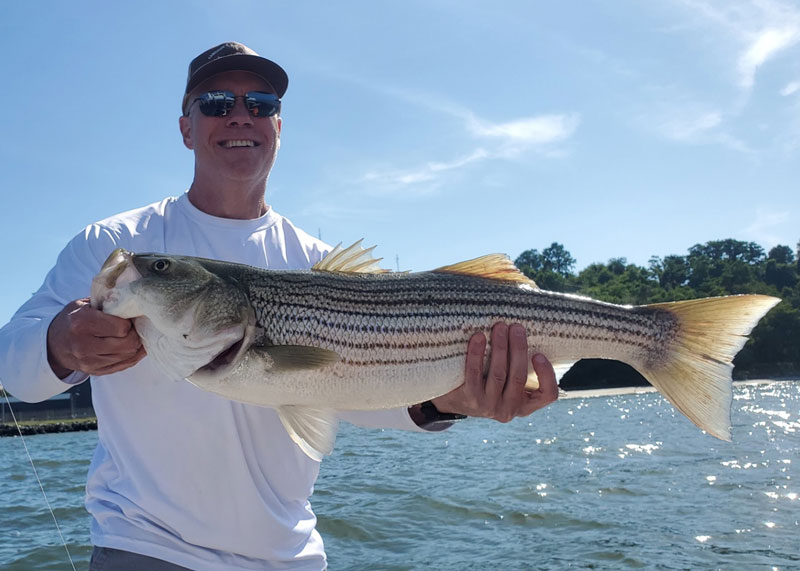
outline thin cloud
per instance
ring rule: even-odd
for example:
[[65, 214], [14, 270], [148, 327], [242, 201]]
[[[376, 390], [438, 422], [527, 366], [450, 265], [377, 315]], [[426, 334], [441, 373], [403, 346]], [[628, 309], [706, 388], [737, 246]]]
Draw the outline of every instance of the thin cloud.
[[681, 2], [693, 12], [714, 25], [735, 48], [737, 54], [734, 63], [739, 86], [748, 92], [753, 88], [758, 70], [783, 52], [800, 42], [800, 11], [794, 5], [768, 0], [726, 0], [722, 2], [714, 2], [691, 0], [684, 0]]
[[410, 169], [375, 169], [364, 174], [360, 181], [369, 188], [372, 194], [386, 194], [402, 189], [405, 194], [410, 186], [416, 189], [412, 192], [417, 195], [426, 195], [438, 189], [442, 175], [448, 171], [456, 170], [489, 157], [489, 153], [483, 149], [479, 148], [470, 154], [447, 162], [429, 162], [421, 166]]
[[405, 197], [429, 195], [439, 190], [448, 178], [461, 169], [468, 168], [481, 161], [518, 158], [527, 152], [548, 158], [564, 157], [566, 153], [557, 146], [573, 136], [580, 123], [580, 114], [544, 114], [522, 117], [504, 122], [493, 122], [479, 117], [462, 104], [436, 93], [425, 92], [417, 89], [383, 84], [354, 76], [338, 74], [337, 79], [351, 82], [359, 86], [459, 121], [465, 130], [476, 140], [477, 148], [471, 152], [453, 159], [432, 161], [411, 168], [374, 167], [355, 179], [368, 194], [387, 195], [396, 193]]
[[800, 81], [793, 81], [788, 84], [782, 89], [778, 92], [783, 96], [789, 96], [799, 91], [800, 91]]
[[[726, 78], [732, 90], [720, 90], [712, 83], [710, 88], [700, 90], [696, 84], [680, 84], [680, 77], [646, 82], [642, 92], [643, 96], [640, 110], [632, 116], [644, 129], [673, 142], [692, 145], [719, 145], [757, 159], [759, 152], [738, 135], [749, 131], [740, 124], [739, 118], [746, 113], [759, 73], [772, 62], [800, 43], [800, 10], [795, 6], [770, 0], [674, 0], [687, 9], [678, 25], [669, 28], [669, 33], [691, 35], [690, 41], [713, 44], [714, 48], [698, 54], [698, 66], [713, 65], [713, 78]], [[792, 82], [780, 92], [787, 96], [800, 89], [800, 82]]]
[[639, 115], [638, 122], [647, 129], [653, 131], [663, 138], [678, 143], [697, 145], [717, 144], [741, 153], [752, 154], [755, 152], [747, 144], [729, 133], [725, 128], [726, 114], [722, 111], [693, 101], [692, 98], [675, 92], [674, 88], [663, 88], [658, 90], [658, 98], [661, 103]]
[[780, 29], [768, 29], [760, 32], [748, 47], [740, 56], [737, 63], [740, 76], [740, 85], [745, 88], [753, 88], [756, 72], [762, 65], [782, 51], [796, 44], [800, 39], [800, 28], [796, 24]]
[[492, 122], [476, 116], [472, 111], [461, 104], [435, 93], [428, 93], [410, 88], [371, 84], [362, 80], [351, 79], [362, 86], [367, 85], [371, 89], [425, 109], [460, 120], [468, 131], [477, 138], [494, 139], [501, 139], [503, 143], [516, 143], [528, 145], [541, 145], [555, 143], [570, 138], [580, 123], [580, 114], [546, 114], [524, 117], [505, 122]]
[[661, 123], [661, 132], [668, 138], [676, 141], [687, 142], [697, 142], [699, 137], [722, 123], [722, 114], [716, 110], [691, 117], [678, 117], [665, 120]]
[[490, 157], [489, 153], [483, 149], [479, 148], [471, 154], [463, 158], [448, 162], [434, 162], [428, 163], [427, 168], [432, 172], [438, 172], [460, 168], [473, 162]]
[[469, 122], [468, 127], [475, 136], [480, 137], [505, 139], [506, 142], [511, 142], [534, 145], [550, 144], [562, 141], [572, 136], [578, 126], [579, 120], [576, 114], [570, 115], [544, 115], [519, 119], [503, 123], [489, 123], [473, 117]]
[[578, 114], [544, 115], [528, 117], [500, 123], [494, 123], [481, 119], [470, 113], [458, 114], [464, 121], [466, 130], [482, 145], [469, 154], [447, 161], [430, 161], [420, 166], [407, 169], [373, 169], [362, 176], [360, 182], [367, 185], [371, 194], [390, 194], [401, 190], [405, 196], [410, 192], [417, 196], [430, 194], [438, 190], [451, 174], [480, 161], [515, 158], [527, 152], [550, 158], [565, 156], [558, 151], [557, 144], [562, 143], [574, 135], [580, 121]]

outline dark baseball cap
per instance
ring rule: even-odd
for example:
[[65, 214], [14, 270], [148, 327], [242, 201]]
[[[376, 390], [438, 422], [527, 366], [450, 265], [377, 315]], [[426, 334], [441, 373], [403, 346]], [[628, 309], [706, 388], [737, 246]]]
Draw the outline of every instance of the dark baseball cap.
[[285, 71], [277, 64], [270, 60], [260, 56], [257, 52], [238, 42], [227, 42], [206, 50], [191, 61], [189, 68], [186, 87], [182, 105], [184, 112], [189, 93], [202, 82], [214, 75], [229, 71], [246, 71], [260, 76], [272, 86], [280, 99], [288, 88], [288, 77]]

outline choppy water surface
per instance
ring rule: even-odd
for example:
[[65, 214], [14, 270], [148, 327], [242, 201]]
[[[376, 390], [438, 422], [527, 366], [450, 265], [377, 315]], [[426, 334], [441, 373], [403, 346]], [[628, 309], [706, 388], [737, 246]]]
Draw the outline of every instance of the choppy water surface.
[[[699, 569], [800, 569], [800, 383], [779, 382], [736, 387], [733, 418], [734, 443], [723, 443], [701, 433], [655, 393], [561, 400], [533, 416], [504, 425], [473, 419], [443, 433], [431, 435], [342, 427], [334, 455], [325, 461], [313, 500], [332, 569], [560, 569], [564, 568]], [[0, 566], [4, 569], [69, 569], [69, 565], [19, 439], [0, 439], [3, 466], [0, 470]], [[85, 568], [88, 560], [88, 518], [82, 508], [85, 472], [96, 438], [95, 432], [30, 437], [26, 439], [78, 568]]]

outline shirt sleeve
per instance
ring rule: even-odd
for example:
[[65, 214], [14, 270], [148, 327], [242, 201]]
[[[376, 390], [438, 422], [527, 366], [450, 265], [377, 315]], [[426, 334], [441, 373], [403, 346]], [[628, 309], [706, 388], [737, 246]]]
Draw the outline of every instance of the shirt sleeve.
[[93, 225], [88, 227], [69, 242], [59, 255], [55, 266], [50, 270], [38, 291], [18, 309], [11, 319], [0, 331], [0, 382], [7, 391], [22, 401], [37, 402], [45, 400], [68, 389], [72, 385], [83, 381], [89, 376], [77, 370], [62, 381], [53, 372], [47, 360], [47, 334], [49, 326], [56, 314], [69, 302], [89, 296], [92, 278], [97, 272], [110, 251], [116, 246], [114, 236], [104, 227]]
[[418, 426], [410, 417], [407, 406], [400, 408], [370, 411], [339, 411], [339, 419], [355, 425], [367, 428], [386, 428], [397, 429], [420, 432], [432, 432]]

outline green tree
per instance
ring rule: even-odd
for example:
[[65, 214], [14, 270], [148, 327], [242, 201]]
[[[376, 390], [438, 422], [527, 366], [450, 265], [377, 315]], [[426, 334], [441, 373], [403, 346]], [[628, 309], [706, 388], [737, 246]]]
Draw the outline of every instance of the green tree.
[[779, 376], [796, 375], [800, 366], [800, 310], [785, 301], [776, 306], [759, 324], [752, 332], [748, 343], [735, 359], [737, 377], [770, 376]]
[[798, 281], [797, 268], [794, 263], [780, 263], [774, 259], [768, 259], [765, 266], [764, 278], [764, 282], [775, 287], [779, 293], [785, 288], [792, 288]]
[[543, 269], [543, 264], [544, 264], [542, 256], [536, 249], [529, 249], [520, 254], [514, 261], [515, 265], [528, 276], [531, 277], [537, 272]]
[[706, 257], [716, 263], [724, 261], [731, 261], [736, 260], [748, 263], [756, 263], [764, 259], [764, 249], [755, 242], [747, 242], [731, 239], [712, 241], [703, 244], [697, 244], [689, 249], [689, 256], [697, 255]]
[[799, 240], [796, 246], [796, 251], [797, 269], [799, 273], [800, 271], [800, 242]]
[[778, 263], [783, 264], [793, 264], [795, 260], [794, 253], [790, 247], [783, 245], [779, 245], [772, 248], [767, 255], [768, 260], [774, 260]]
[[535, 249], [526, 250], [516, 258], [515, 265], [526, 275], [535, 281], [540, 288], [555, 291], [571, 291], [572, 268], [574, 268], [576, 261], [563, 245], [554, 242], [540, 253]]
[[686, 285], [689, 280], [690, 267], [685, 256], [669, 255], [662, 259], [658, 257], [652, 257], [650, 261], [650, 271], [658, 281], [661, 287], [667, 290]]
[[545, 248], [542, 252], [543, 269], [549, 270], [565, 278], [569, 276], [574, 268], [576, 261], [569, 252], [565, 249], [563, 245], [554, 241], [549, 247]]

